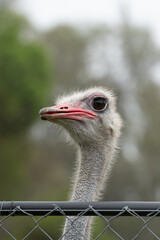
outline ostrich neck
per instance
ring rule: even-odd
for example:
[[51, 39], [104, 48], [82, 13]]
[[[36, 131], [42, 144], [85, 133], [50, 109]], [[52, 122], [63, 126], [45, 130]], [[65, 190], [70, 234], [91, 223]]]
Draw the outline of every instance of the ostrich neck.
[[102, 189], [103, 189], [104, 184], [108, 169], [111, 161], [113, 149], [110, 145], [104, 146], [106, 144], [102, 143], [104, 144], [91, 143], [93, 144], [87, 144], [78, 149], [78, 166], [75, 179], [74, 187], [71, 199], [73, 201], [94, 201], [98, 200]]
[[[99, 198], [102, 190], [104, 186], [105, 179], [110, 166], [114, 149], [114, 145], [112, 141], [112, 144], [108, 144], [107, 146], [103, 146], [106, 144], [90, 144], [85, 145], [78, 149], [78, 166], [77, 171], [75, 177], [74, 187], [73, 192], [71, 197], [71, 201], [97, 201]], [[90, 239], [91, 231], [91, 226], [93, 221], [93, 217], [82, 217], [78, 219], [72, 216], [70, 220], [66, 220], [64, 231], [64, 236], [63, 240], [75, 240]]]
[[[77, 171], [75, 176], [73, 194], [72, 192], [71, 201], [97, 201], [99, 198], [104, 185], [108, 170], [109, 170], [112, 157], [114, 150], [114, 143], [111, 144], [110, 141], [107, 146], [103, 143], [101, 144], [87, 144], [82, 146], [78, 150], [78, 166]], [[66, 220], [64, 231], [64, 236], [63, 240], [75, 240], [90, 239], [91, 231], [91, 226], [93, 221], [93, 217], [82, 217], [78, 219], [72, 216], [70, 220]]]

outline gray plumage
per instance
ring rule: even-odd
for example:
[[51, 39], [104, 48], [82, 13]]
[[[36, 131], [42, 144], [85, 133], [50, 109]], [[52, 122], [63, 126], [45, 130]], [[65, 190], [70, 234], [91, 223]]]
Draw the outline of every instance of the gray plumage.
[[[77, 169], [73, 181], [74, 183], [71, 196], [70, 201], [96, 201], [100, 199], [107, 177], [112, 165], [117, 145], [117, 140], [120, 135], [122, 120], [116, 109], [116, 99], [112, 92], [102, 87], [97, 87], [74, 93], [68, 96], [62, 97], [57, 100], [58, 105], [53, 107], [42, 109], [40, 113], [42, 115], [42, 119], [51, 121], [64, 127], [76, 144], [77, 148]], [[90, 239], [91, 231], [91, 227], [93, 219], [92, 217], [82, 217], [75, 221], [75, 217], [70, 217], [70, 220], [74, 221], [74, 224], [75, 228], [71, 227], [70, 221], [66, 220], [63, 240], [75, 240]]]

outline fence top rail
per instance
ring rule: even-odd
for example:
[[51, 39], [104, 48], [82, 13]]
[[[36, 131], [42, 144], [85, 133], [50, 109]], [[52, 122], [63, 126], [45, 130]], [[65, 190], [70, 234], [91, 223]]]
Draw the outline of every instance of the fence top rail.
[[0, 215], [3, 216], [10, 214], [14, 216], [30, 214], [37, 216], [41, 216], [47, 214], [57, 216], [68, 215], [68, 216], [80, 214], [85, 211], [85, 216], [93, 216], [97, 215], [96, 211], [105, 216], [112, 216], [121, 212], [123, 213], [122, 216], [132, 215], [131, 214], [132, 211], [140, 216], [147, 216], [151, 214], [158, 213], [157, 216], [160, 215], [160, 202], [149, 202], [143, 201], [145, 202], [135, 201], [112, 201], [90, 202], [78, 202], [58, 201], [0, 201]]

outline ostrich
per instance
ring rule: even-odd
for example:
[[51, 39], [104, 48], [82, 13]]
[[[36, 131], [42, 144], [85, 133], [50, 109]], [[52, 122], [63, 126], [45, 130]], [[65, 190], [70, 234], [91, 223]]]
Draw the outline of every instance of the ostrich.
[[[112, 92], [102, 87], [94, 87], [84, 91], [76, 92], [71, 95], [60, 97], [57, 101], [57, 105], [51, 107], [47, 107], [40, 110], [41, 119], [50, 121], [56, 124], [63, 126], [69, 134], [72, 140], [76, 143], [77, 149], [77, 170], [73, 179], [74, 184], [70, 201], [96, 201], [100, 199], [104, 185], [111, 167], [117, 144], [117, 140], [120, 135], [122, 120], [116, 109], [116, 99]], [[73, 216], [66, 220], [63, 233], [63, 240], [73, 240], [90, 239], [92, 222], [94, 218], [85, 216], [73, 221], [77, 218]]]

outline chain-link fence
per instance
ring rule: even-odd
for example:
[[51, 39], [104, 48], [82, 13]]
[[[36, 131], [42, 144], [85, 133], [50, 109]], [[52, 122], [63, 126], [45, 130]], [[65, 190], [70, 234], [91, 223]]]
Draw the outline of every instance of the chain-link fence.
[[[4, 202], [0, 202], [0, 240], [18, 239], [16, 240], [25, 239], [43, 240], [48, 239], [52, 240], [59, 239], [64, 239], [65, 233], [62, 236], [62, 226], [57, 226], [59, 229], [59, 236], [53, 232], [55, 231], [53, 218], [57, 218], [56, 224], [59, 223], [58, 216], [64, 217], [63, 221], [67, 218], [71, 223], [71, 228], [75, 228], [75, 222], [81, 218], [87, 216], [96, 216], [95, 218], [94, 229], [92, 239], [119, 240], [117, 239], [133, 240], [137, 239], [140, 240], [144, 240], [160, 239], [160, 217], [160, 202], [14, 202], [16, 201], [8, 202], [2, 201]], [[24, 232], [19, 235], [15, 232], [21, 228]], [[47, 223], [51, 226], [49, 230], [46, 228]], [[82, 240], [87, 238], [82, 235]], [[70, 216], [75, 216], [73, 220]], [[98, 223], [97, 218], [101, 221]], [[15, 221], [16, 218], [19, 222]], [[46, 225], [43, 225], [45, 221]], [[25, 219], [27, 219], [27, 224]]]

